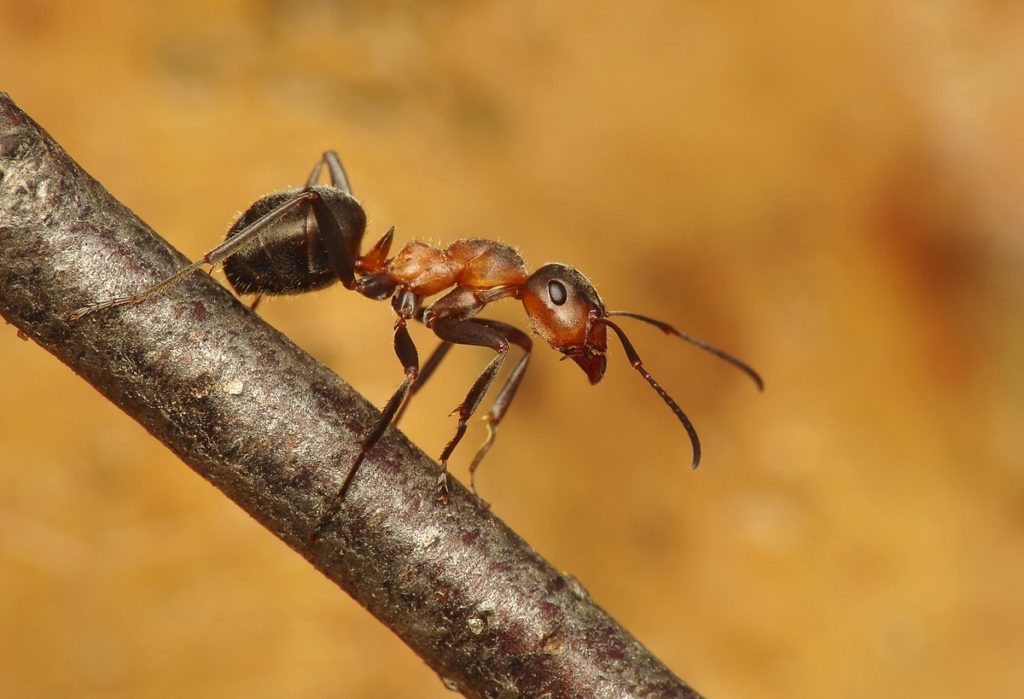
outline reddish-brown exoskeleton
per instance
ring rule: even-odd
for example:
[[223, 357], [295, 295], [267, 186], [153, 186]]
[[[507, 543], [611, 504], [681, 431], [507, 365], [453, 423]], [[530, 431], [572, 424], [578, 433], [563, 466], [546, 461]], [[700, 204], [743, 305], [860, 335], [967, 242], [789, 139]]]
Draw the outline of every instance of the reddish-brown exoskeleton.
[[[239, 294], [257, 294], [254, 308], [263, 294], [289, 294], [317, 290], [337, 281], [371, 299], [390, 299], [395, 313], [394, 348], [406, 374], [366, 437], [333, 502], [328, 506], [314, 533], [315, 538], [337, 511], [363, 459], [392, 421], [397, 421], [409, 397], [425, 383], [453, 344], [484, 346], [496, 351], [458, 408], [458, 427], [442, 451], [438, 487], [447, 495], [447, 460], [465, 433], [467, 423], [503, 365], [513, 344], [523, 350], [484, 418], [489, 434], [470, 465], [471, 485], [475, 493], [475, 471], [495, 439], [496, 431], [525, 373], [532, 346], [530, 335], [507, 323], [475, 317], [487, 304], [507, 297], [521, 300], [534, 332], [578, 365], [594, 385], [605, 373], [608, 328], [619, 338], [630, 362], [672, 410], [689, 435], [693, 452], [692, 467], [699, 465], [701, 449], [697, 433], [684, 412], [648, 372], [630, 341], [612, 317], [620, 316], [640, 320], [707, 350], [746, 372], [762, 390], [762, 378], [744, 362], [662, 322], [632, 312], [608, 311], [591, 283], [581, 273], [566, 265], [550, 263], [531, 273], [513, 247], [481, 238], [459, 239], [444, 249], [413, 241], [389, 258], [394, 229], [389, 230], [365, 255], [360, 250], [367, 220], [363, 209], [351, 193], [348, 178], [335, 152], [322, 155], [303, 188], [270, 194], [256, 201], [229, 229], [225, 241], [191, 265], [137, 294], [88, 305], [72, 314], [76, 318], [114, 306], [139, 303], [205, 265], [223, 264], [228, 281]], [[422, 368], [406, 325], [415, 318], [439, 336], [441, 343]], [[325, 163], [330, 176], [330, 185], [317, 184]], [[441, 297], [426, 305], [423, 300], [443, 292]]]

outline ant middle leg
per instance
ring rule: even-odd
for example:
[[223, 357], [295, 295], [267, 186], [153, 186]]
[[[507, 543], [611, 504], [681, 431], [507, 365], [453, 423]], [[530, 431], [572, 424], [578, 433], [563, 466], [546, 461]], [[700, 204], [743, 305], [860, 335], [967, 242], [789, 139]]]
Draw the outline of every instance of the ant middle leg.
[[394, 417], [393, 424], [397, 425], [410, 401], [418, 392], [432, 375], [452, 347], [452, 343], [443, 341], [436, 347], [421, 368], [418, 378], [412, 385], [410, 391], [409, 398], [402, 406]]
[[319, 539], [324, 528], [338, 512], [353, 481], [366, 455], [380, 439], [395, 416], [399, 412], [410, 396], [410, 391], [419, 374], [418, 352], [407, 330], [407, 323], [417, 302], [415, 295], [404, 289], [395, 299], [394, 305], [399, 314], [395, 322], [394, 343], [395, 352], [404, 368], [405, 376], [375, 421], [366, 437], [362, 440], [359, 451], [338, 491], [334, 495], [309, 538], [312, 542]]

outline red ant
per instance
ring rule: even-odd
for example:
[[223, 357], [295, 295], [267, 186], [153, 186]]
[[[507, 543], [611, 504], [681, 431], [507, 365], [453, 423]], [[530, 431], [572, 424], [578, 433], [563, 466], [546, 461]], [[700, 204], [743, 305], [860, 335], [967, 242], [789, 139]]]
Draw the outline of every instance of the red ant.
[[[229, 229], [225, 241], [188, 266], [139, 293], [92, 304], [75, 311], [73, 319], [115, 306], [139, 303], [205, 265], [223, 264], [228, 283], [240, 294], [256, 294], [254, 309], [264, 294], [289, 294], [317, 290], [340, 280], [344, 286], [374, 300], [390, 299], [395, 312], [394, 349], [406, 375], [377, 418], [336, 496], [318, 524], [313, 539], [337, 511], [363, 459], [393, 421], [398, 421], [408, 399], [427, 381], [453, 344], [484, 346], [496, 351], [458, 408], [458, 427], [441, 454], [438, 487], [447, 498], [447, 461], [466, 431], [467, 423], [506, 360], [511, 344], [525, 351], [513, 367], [485, 418], [489, 434], [470, 465], [470, 481], [474, 494], [476, 469], [494, 442], [496, 432], [524, 376], [533, 342], [525, 332], [504, 322], [474, 317], [488, 304], [504, 298], [521, 299], [534, 332], [581, 367], [593, 385], [600, 381], [606, 369], [607, 329], [611, 329], [619, 339], [630, 362], [675, 414], [689, 435], [693, 453], [692, 468], [700, 463], [701, 448], [697, 432], [684, 412], [648, 372], [629, 339], [612, 317], [626, 317], [642, 321], [706, 350], [742, 370], [763, 390], [763, 381], [756, 371], [735, 357], [658, 320], [632, 312], [607, 310], [590, 281], [575, 269], [559, 263], [546, 264], [530, 274], [518, 253], [508, 245], [480, 238], [460, 239], [443, 249], [413, 240], [392, 257], [388, 257], [395, 228], [391, 228], [366, 254], [359, 254], [366, 225], [366, 214], [351, 192], [348, 178], [338, 156], [331, 150], [321, 156], [302, 189], [289, 189], [259, 198]], [[421, 369], [406, 323], [415, 318], [439, 336], [441, 342]], [[331, 185], [317, 184], [325, 163], [330, 176]], [[424, 299], [450, 289], [437, 300], [424, 306]]]

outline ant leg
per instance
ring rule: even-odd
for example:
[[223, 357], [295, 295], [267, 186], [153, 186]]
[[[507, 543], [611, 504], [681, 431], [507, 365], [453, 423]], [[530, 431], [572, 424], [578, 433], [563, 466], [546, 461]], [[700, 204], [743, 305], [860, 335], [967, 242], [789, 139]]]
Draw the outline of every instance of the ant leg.
[[348, 194], [352, 194], [351, 186], [346, 172], [336, 152], [332, 150], [327, 150], [323, 156], [327, 163], [331, 179], [332, 185]]
[[317, 161], [306, 182], [305, 189], [309, 189], [315, 186], [320, 177], [325, 158], [325, 154], [323, 154]]
[[[484, 291], [469, 291], [459, 288], [444, 296], [427, 308], [422, 308], [417, 311], [415, 318], [429, 327], [433, 327], [436, 318], [454, 315], [468, 316], [489, 303], [511, 294], [508, 288], [503, 288]], [[433, 373], [449, 351], [453, 343], [445, 341], [436, 347], [421, 371], [420, 377], [413, 386], [411, 396], [419, 391]], [[532, 342], [515, 328], [499, 322], [480, 319], [472, 319], [474, 323], [492, 326], [500, 332], [502, 328], [510, 329], [512, 333], [519, 333], [514, 340], [510, 335], [505, 338], [523, 347], [528, 353]], [[385, 236], [389, 245], [393, 227]], [[395, 423], [399, 420], [405, 406], [396, 416]], [[379, 242], [375, 248], [382, 245]]]
[[333, 272], [346, 288], [351, 289], [355, 283], [355, 261], [352, 256], [346, 239], [336, 218], [316, 191], [306, 190], [300, 196], [306, 196], [310, 202]]
[[398, 424], [408, 404], [414, 395], [419, 391], [434, 372], [438, 366], [452, 347], [452, 343], [448, 342], [442, 342], [436, 347], [422, 367], [417, 379], [412, 385], [410, 391], [409, 398], [396, 413], [393, 420], [393, 424]]
[[321, 537], [324, 528], [335, 516], [343, 503], [346, 494], [366, 455], [380, 439], [396, 414], [407, 400], [410, 394], [410, 390], [419, 373], [418, 354], [415, 346], [407, 330], [407, 318], [400, 315], [395, 323], [394, 349], [405, 370], [405, 377], [377, 418], [369, 433], [362, 442], [358, 453], [341, 486], [320, 518], [308, 540], [316, 541]]
[[258, 294], [251, 303], [249, 307], [251, 311], [255, 311], [262, 301], [265, 295], [262, 294]]
[[469, 468], [471, 491], [479, 497], [475, 481], [477, 469], [495, 441], [498, 425], [503, 418], [525, 374], [532, 348], [532, 339], [524, 332], [514, 326], [499, 321], [487, 319], [476, 319], [475, 322], [486, 325], [499, 332], [510, 342], [516, 344], [524, 350], [524, 355], [514, 366], [501, 388], [490, 409], [484, 418], [488, 431], [487, 438], [474, 457]]
[[[133, 295], [109, 299], [105, 301], [93, 303], [78, 309], [72, 313], [71, 320], [75, 320], [98, 311], [113, 307], [129, 304], [137, 304], [151, 297], [158, 292], [179, 282], [187, 275], [205, 265], [216, 265], [229, 257], [252, 238], [275, 223], [294, 207], [308, 201], [314, 201], [314, 213], [317, 209], [316, 202], [326, 211], [326, 207], [315, 192], [304, 191], [271, 211], [206, 253], [203, 257], [151, 286]], [[334, 217], [327, 212], [327, 216], [333, 220]], [[337, 230], [337, 222], [333, 225]], [[319, 213], [317, 219], [320, 224]]]
[[440, 458], [442, 471], [438, 479], [438, 486], [443, 498], [447, 499], [447, 460], [464, 435], [468, 422], [503, 364], [509, 350], [509, 341], [497, 330], [473, 319], [462, 320], [434, 319], [430, 326], [442, 340], [455, 344], [489, 347], [497, 352], [496, 356], [487, 364], [470, 389], [464, 401], [452, 413], [458, 413], [459, 418], [456, 432], [444, 448]]
[[324, 163], [326, 163], [329, 171], [331, 184], [336, 188], [341, 190], [345, 193], [351, 195], [352, 191], [347, 174], [336, 152], [332, 150], [329, 150], [324, 152], [319, 160], [318, 160], [306, 182], [306, 188], [309, 189], [316, 185], [320, 175]]

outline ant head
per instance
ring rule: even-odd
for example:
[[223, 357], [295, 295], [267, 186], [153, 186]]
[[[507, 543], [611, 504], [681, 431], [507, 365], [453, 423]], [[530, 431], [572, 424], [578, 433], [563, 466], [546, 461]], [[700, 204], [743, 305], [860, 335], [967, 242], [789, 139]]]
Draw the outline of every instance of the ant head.
[[592, 284], [576, 270], [561, 264], [551, 263], [540, 268], [528, 278], [519, 293], [534, 330], [554, 348], [575, 361], [594, 384], [602, 378], [606, 367], [607, 332], [610, 328], [619, 339], [630, 363], [644, 378], [674, 413], [689, 435], [693, 451], [692, 467], [696, 469], [701, 457], [701, 447], [696, 431], [689, 419], [668, 393], [661, 387], [647, 369], [629, 339], [612, 317], [627, 317], [647, 323], [715, 355], [744, 372], [763, 390], [763, 381], [756, 371], [736, 357], [687, 334], [662, 321], [628, 311], [607, 311]]
[[563, 264], [551, 263], [537, 269], [527, 280], [519, 293], [534, 331], [553, 347], [578, 364], [593, 385], [601, 380], [606, 367], [607, 328], [601, 320], [605, 315], [605, 309], [602, 301], [590, 281], [576, 270]]

